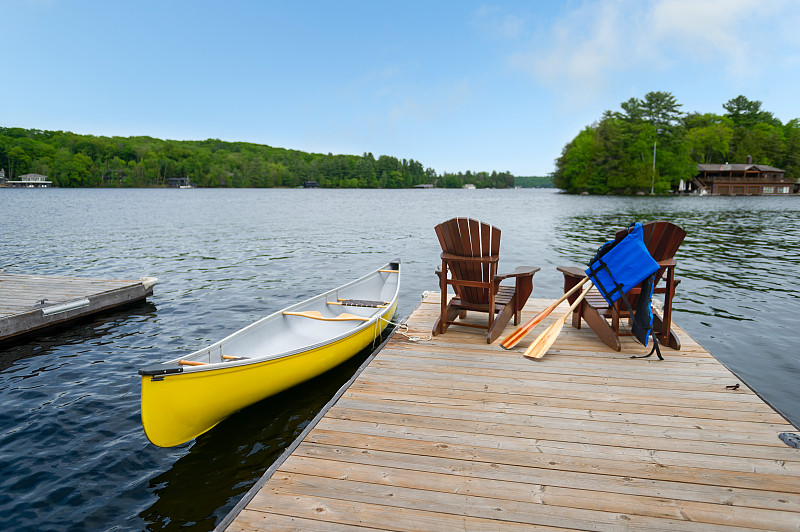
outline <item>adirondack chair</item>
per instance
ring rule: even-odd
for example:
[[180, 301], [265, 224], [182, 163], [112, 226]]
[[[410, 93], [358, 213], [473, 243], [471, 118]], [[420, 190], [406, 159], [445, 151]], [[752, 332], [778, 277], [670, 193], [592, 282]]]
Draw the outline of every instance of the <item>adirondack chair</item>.
[[[434, 326], [433, 335], [443, 334], [450, 325], [457, 325], [487, 329], [487, 344], [496, 340], [513, 315], [515, 324], [519, 323], [521, 311], [533, 290], [533, 274], [541, 268], [535, 267], [520, 267], [510, 274], [498, 275], [497, 270], [498, 266], [501, 230], [491, 225], [467, 218], [454, 218], [436, 226], [435, 231], [441, 245], [441, 269], [436, 272], [439, 277], [441, 296], [441, 313]], [[455, 320], [465, 318], [468, 310], [488, 313], [488, 325]], [[452, 286], [456, 296], [447, 302], [447, 286]], [[505, 279], [515, 279], [515, 286], [499, 285]]]
[[[656, 285], [653, 294], [663, 294], [664, 300], [662, 316], [653, 311], [653, 331], [660, 344], [675, 349], [680, 349], [680, 341], [671, 329], [672, 302], [676, 288], [680, 281], [674, 277], [674, 270], [677, 263], [674, 256], [685, 237], [686, 232], [677, 225], [663, 221], [655, 221], [643, 224], [645, 246], [661, 268], [656, 274]], [[579, 329], [581, 325], [581, 320], [585, 321], [604, 343], [617, 351], [621, 350], [619, 337], [632, 333], [620, 333], [620, 319], [630, 317], [626, 306], [617, 300], [611, 308], [596, 289], [592, 289], [581, 304], [577, 306], [572, 315], [572, 326]], [[557, 268], [564, 276], [564, 290], [567, 291], [586, 276], [583, 268], [562, 266]], [[631, 305], [635, 309], [641, 291], [640, 287], [635, 287], [627, 294]], [[619, 241], [628, 233], [625, 229], [615, 234], [615, 240]], [[569, 298], [571, 304], [578, 295], [577, 293]]]

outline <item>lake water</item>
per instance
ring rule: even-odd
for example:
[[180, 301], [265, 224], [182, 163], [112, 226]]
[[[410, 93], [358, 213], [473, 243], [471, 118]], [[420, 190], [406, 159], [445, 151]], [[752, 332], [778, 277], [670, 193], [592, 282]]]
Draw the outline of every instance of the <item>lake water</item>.
[[140, 426], [138, 368], [197, 349], [283, 307], [354, 278], [398, 256], [404, 263], [399, 316], [410, 314], [424, 290], [435, 290], [439, 248], [432, 227], [451, 216], [470, 216], [502, 228], [501, 272], [526, 263], [543, 268], [535, 277], [534, 297], [557, 298], [563, 284], [555, 266], [584, 264], [599, 246], [632, 221], [669, 220], [682, 226], [689, 233], [677, 256], [679, 284], [674, 320], [792, 422], [800, 425], [800, 358], [795, 338], [800, 312], [800, 197], [692, 197], [678, 198], [565, 196], [553, 190], [67, 190], [0, 190], [0, 267], [9, 273], [59, 274], [105, 278], [159, 277], [152, 299], [16, 345], [0, 345], [0, 530], [212, 529], [355, 370], [367, 352], [331, 373], [244, 410], [193, 442], [165, 450], [149, 444]]

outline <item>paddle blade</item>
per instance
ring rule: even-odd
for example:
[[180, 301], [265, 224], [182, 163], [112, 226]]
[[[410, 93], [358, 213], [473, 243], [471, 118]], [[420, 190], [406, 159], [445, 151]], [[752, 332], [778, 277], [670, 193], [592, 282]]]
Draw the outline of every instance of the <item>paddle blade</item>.
[[502, 347], [506, 349], [510, 349], [517, 345], [522, 339], [556, 308], [559, 302], [557, 301], [556, 303], [552, 304], [518, 328], [506, 337], [501, 344]]
[[564, 325], [565, 319], [561, 318], [549, 326], [527, 349], [523, 355], [527, 358], [537, 359], [542, 357], [554, 343], [561, 331]]
[[576, 299], [564, 315], [559, 318], [542, 333], [528, 348], [523, 355], [528, 358], [541, 358], [553, 344], [560, 333], [567, 319], [574, 310], [584, 299], [593, 285], [590, 281], [586, 289]]
[[[590, 278], [585, 277], [564, 294], [557, 300], [537, 315], [506, 337], [501, 344], [504, 349], [510, 349], [518, 343], [537, 325], [571, 295], [580, 289]], [[590, 288], [593, 283], [589, 283]], [[583, 299], [580, 296], [578, 300]]]

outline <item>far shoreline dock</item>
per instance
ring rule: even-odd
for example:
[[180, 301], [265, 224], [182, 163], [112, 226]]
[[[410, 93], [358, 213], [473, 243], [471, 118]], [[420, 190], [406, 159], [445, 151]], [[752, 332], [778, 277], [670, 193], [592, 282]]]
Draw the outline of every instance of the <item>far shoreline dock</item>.
[[[651, 529], [698, 530], [735, 529], [796, 530], [800, 521], [800, 451], [783, 444], [778, 435], [797, 430], [679, 327], [681, 351], [664, 349], [665, 361], [628, 358], [647, 349], [625, 337], [622, 352], [611, 351], [587, 328], [565, 328], [546, 356], [536, 362], [521, 357], [527, 344], [558, 315], [558, 310], [515, 348], [507, 351], [467, 329], [451, 327], [446, 334], [428, 339], [439, 308], [439, 293], [430, 294], [407, 319], [408, 333], [419, 342], [396, 333], [361, 369], [221, 523], [217, 530], [352, 530], [361, 529], [412, 530]], [[532, 298], [523, 310], [523, 321], [551, 302]]]

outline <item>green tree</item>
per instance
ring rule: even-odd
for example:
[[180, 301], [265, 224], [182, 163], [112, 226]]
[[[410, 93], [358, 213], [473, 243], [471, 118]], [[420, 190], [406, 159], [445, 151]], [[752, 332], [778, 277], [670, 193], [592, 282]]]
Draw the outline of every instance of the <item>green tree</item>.
[[670, 131], [679, 124], [683, 114], [679, 108], [683, 105], [678, 103], [674, 95], [668, 92], [658, 91], [646, 93], [644, 100], [641, 103], [641, 111], [643, 119], [651, 124], [658, 129], [666, 131]]
[[729, 117], [722, 116], [711, 113], [699, 114], [695, 113], [686, 117], [685, 122], [687, 129], [687, 139], [689, 141], [691, 158], [698, 163], [722, 163], [727, 160], [734, 133], [733, 122]]
[[727, 115], [733, 122], [735, 127], [739, 127], [750, 128], [761, 122], [765, 122], [777, 126], [781, 126], [780, 121], [770, 112], [761, 109], [762, 102], [757, 100], [750, 100], [742, 95], [738, 95], [721, 106], [728, 112]]

